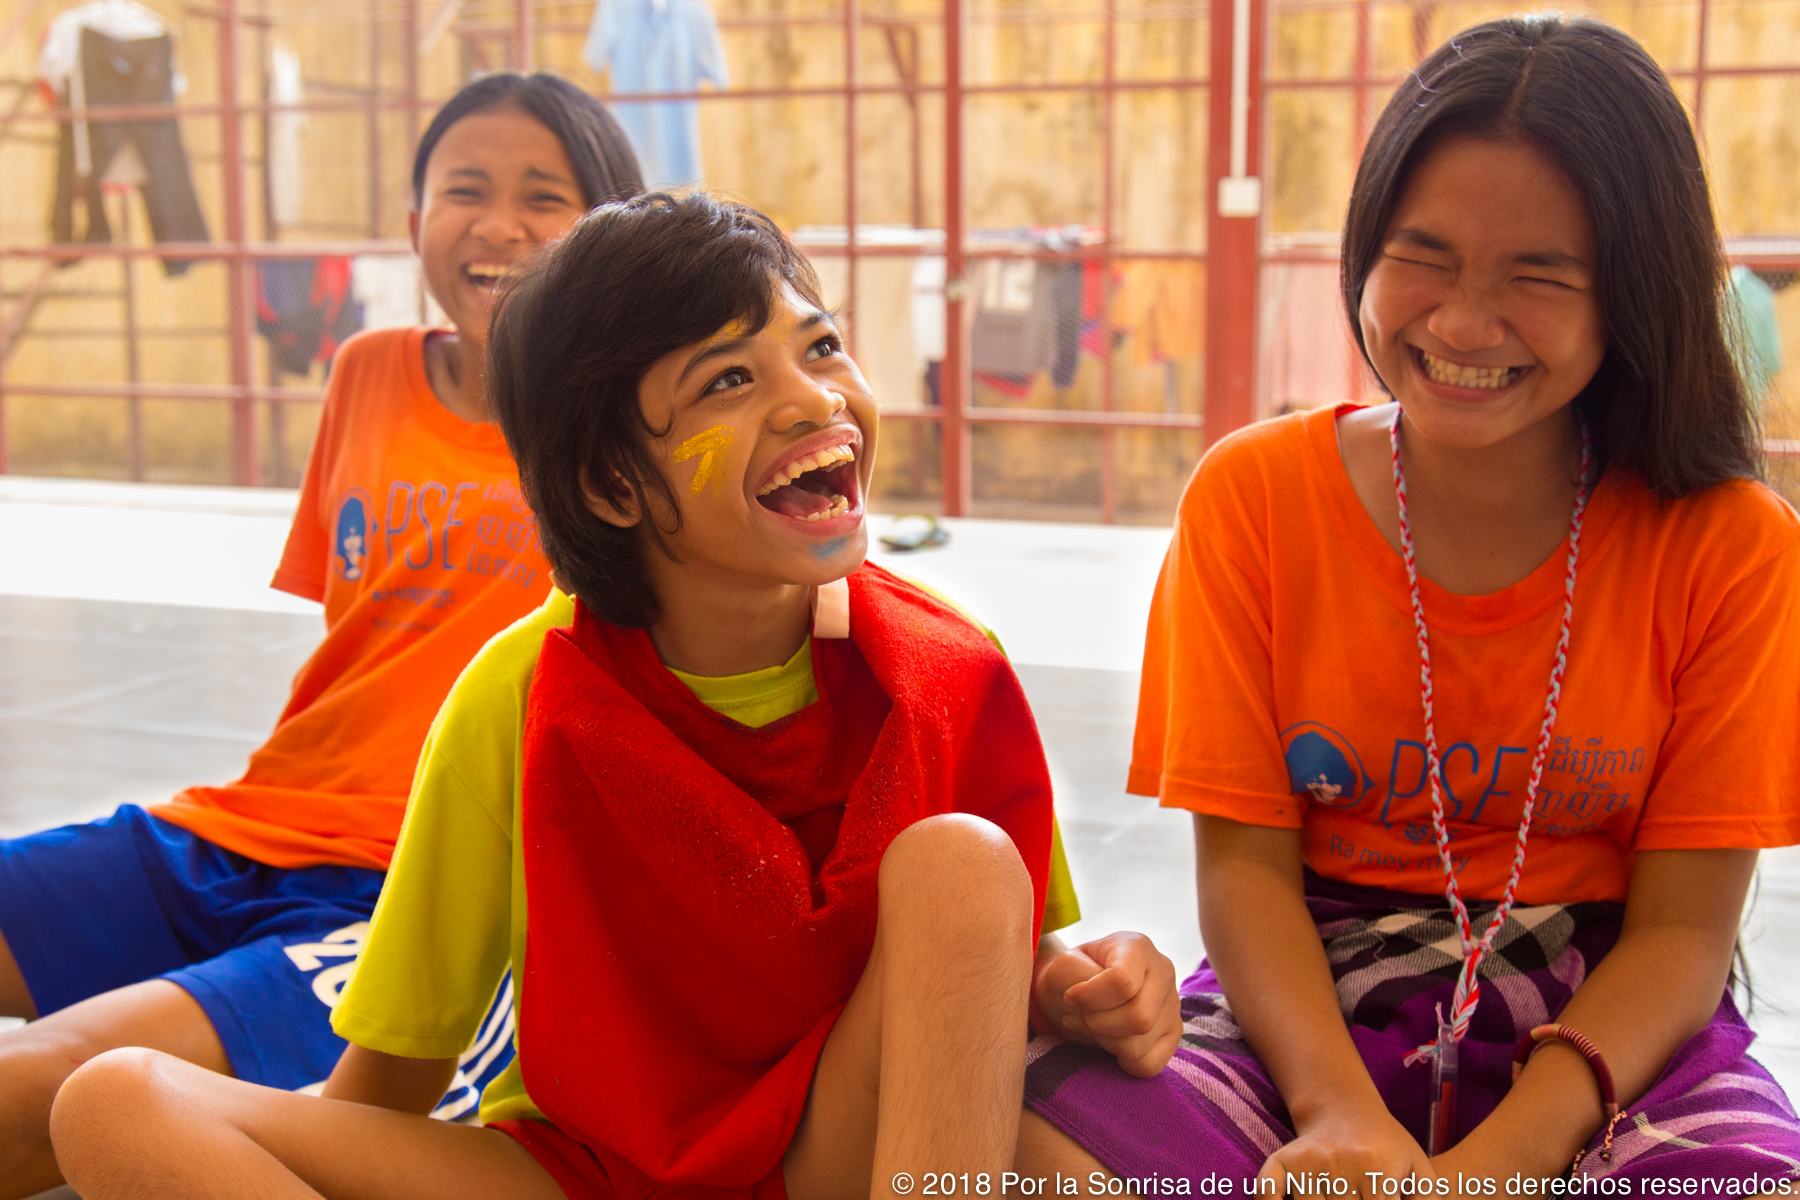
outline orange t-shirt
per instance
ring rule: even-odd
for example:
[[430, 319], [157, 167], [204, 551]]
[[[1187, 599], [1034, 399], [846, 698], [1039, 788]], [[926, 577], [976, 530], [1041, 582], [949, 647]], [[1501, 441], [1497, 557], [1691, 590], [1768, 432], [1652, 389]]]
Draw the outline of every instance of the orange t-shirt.
[[[1226, 438], [1204, 458], [1186, 492], [1150, 616], [1130, 789], [1181, 807], [1256, 825], [1302, 829], [1305, 861], [1322, 876], [1436, 896], [1444, 883], [1430, 824], [1417, 646], [1404, 565], [1361, 505], [1338, 455], [1336, 415], [1327, 409], [1270, 421]], [[1594, 491], [1583, 530], [1568, 669], [1518, 894], [1526, 904], [1625, 898], [1636, 850], [1776, 846], [1800, 842], [1800, 518], [1764, 486], [1735, 481], [1662, 505], [1632, 475], [1610, 470]], [[1435, 687], [1435, 714], [1451, 849], [1465, 896], [1497, 900], [1508, 876], [1562, 615], [1567, 541], [1527, 578], [1494, 595], [1460, 596], [1422, 580]]]
[[425, 328], [368, 332], [347, 342], [337, 355], [292, 530], [271, 586], [324, 603], [326, 638], [295, 678], [292, 694], [269, 740], [252, 755], [244, 777], [224, 787], [194, 787], [151, 812], [249, 859], [280, 867], [334, 864], [387, 869], [398, 833], [421, 745], [442, 701], [464, 666], [488, 639], [540, 605], [551, 586], [535, 519], [522, 498], [514, 465], [496, 425], [463, 421], [435, 399], [424, 369]]

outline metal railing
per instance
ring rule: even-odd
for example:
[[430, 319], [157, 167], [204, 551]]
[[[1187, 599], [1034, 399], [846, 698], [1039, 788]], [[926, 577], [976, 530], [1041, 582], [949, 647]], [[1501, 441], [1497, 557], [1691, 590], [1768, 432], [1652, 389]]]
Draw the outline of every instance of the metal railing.
[[[1118, 512], [1115, 434], [1133, 430], [1201, 432], [1209, 443], [1254, 419], [1260, 276], [1269, 261], [1334, 261], [1335, 248], [1275, 247], [1266, 234], [1266, 206], [1245, 193], [1264, 186], [1264, 102], [1273, 91], [1329, 88], [1350, 92], [1356, 153], [1368, 136], [1372, 95], [1400, 81], [1371, 73], [1372, 0], [1336, 0], [1308, 7], [1349, 8], [1355, 20], [1354, 72], [1346, 77], [1269, 77], [1265, 48], [1271, 0], [1218, 0], [1206, 5], [1120, 10], [1119, 0], [1106, 0], [1093, 12], [1002, 12], [991, 19], [1018, 21], [1099, 20], [1102, 30], [1100, 78], [1088, 82], [970, 83], [965, 71], [970, 0], [942, 0], [943, 79], [925, 82], [914, 72], [896, 84], [864, 80], [859, 63], [860, 33], [927, 20], [864, 15], [858, 0], [845, 0], [838, 16], [726, 18], [721, 27], [840, 24], [845, 39], [841, 83], [816, 86], [609, 95], [608, 100], [691, 100], [713, 104], [765, 99], [840, 98], [844, 105], [843, 240], [806, 245], [815, 257], [842, 257], [849, 296], [855, 298], [861, 260], [919, 249], [867, 244], [860, 239], [857, 102], [882, 95], [942, 101], [946, 340], [937, 405], [886, 412], [888, 419], [937, 427], [945, 514], [966, 515], [973, 505], [972, 438], [981, 426], [1036, 426], [1097, 431], [1100, 442], [1099, 509], [1104, 521]], [[315, 241], [253, 240], [246, 205], [245, 118], [274, 114], [363, 113], [370, 120], [370, 228], [379, 232], [383, 218], [381, 146], [375, 127], [383, 113], [403, 113], [408, 151], [423, 117], [443, 100], [421, 95], [420, 28], [442, 29], [455, 18], [459, 0], [437, 0], [427, 17], [416, 0], [379, 0], [401, 14], [402, 80], [399, 92], [382, 92], [373, 38], [370, 85], [363, 97], [278, 104], [239, 95], [245, 25], [269, 28], [270, 18], [244, 11], [245, 0], [221, 0], [186, 12], [217, 23], [218, 95], [213, 102], [33, 108], [24, 100], [0, 118], [0, 137], [13, 128], [69, 120], [216, 119], [219, 123], [224, 235], [219, 242], [151, 245], [0, 245], [0, 259], [35, 260], [44, 265], [0, 317], [0, 471], [7, 470], [5, 411], [7, 396], [123, 398], [133, 409], [133, 473], [143, 474], [142, 434], [135, 412], [141, 400], [221, 401], [231, 408], [231, 479], [242, 486], [261, 483], [255, 407], [320, 401], [320, 389], [259, 384], [254, 377], [254, 268], [259, 260], [412, 253], [407, 242], [386, 238]], [[1098, 408], [1025, 408], [976, 405], [972, 383], [970, 279], [977, 263], [1022, 255], [1052, 262], [1097, 262], [1108, 323], [1116, 264], [1138, 259], [1206, 262], [1203, 394], [1185, 398], [1178, 411], [1124, 411], [1117, 406], [1113, 337], [1101, 338]], [[228, 383], [160, 383], [131, 378], [124, 382], [24, 381], [6, 377], [6, 354], [21, 337], [58, 263], [103, 257], [128, 262], [149, 258], [223, 262], [227, 267]], [[1090, 94], [1099, 100], [1101, 180], [1097, 241], [1063, 250], [996, 248], [970, 236], [965, 116], [968, 100], [985, 95]], [[1123, 92], [1207, 90], [1207, 250], [1144, 252], [1121, 247], [1118, 231], [1116, 105]], [[1119, 78], [1119, 22], [1145, 16], [1206, 20], [1211, 52], [1208, 76], [1161, 79]], [[449, 25], [460, 37], [503, 44], [515, 69], [531, 70], [537, 38], [585, 33], [581, 25], [536, 21], [531, 0], [511, 0], [511, 26]], [[1668, 67], [1671, 75], [1691, 82], [1698, 121], [1713, 77], [1800, 75], [1800, 64], [1710, 65], [1706, 45], [1710, 0], [1697, 0], [1701, 30], [1694, 63]], [[1736, 258], [1765, 268], [1800, 268], [1800, 242], [1740, 247]], [[0, 34], [0, 51], [23, 30], [43, 0], [23, 0]], [[921, 141], [915, 129], [912, 145], [913, 221], [923, 224]], [[1413, 2], [1415, 54], [1425, 54], [1431, 2]], [[1795, 456], [1795, 443], [1770, 443], [1771, 453]]]

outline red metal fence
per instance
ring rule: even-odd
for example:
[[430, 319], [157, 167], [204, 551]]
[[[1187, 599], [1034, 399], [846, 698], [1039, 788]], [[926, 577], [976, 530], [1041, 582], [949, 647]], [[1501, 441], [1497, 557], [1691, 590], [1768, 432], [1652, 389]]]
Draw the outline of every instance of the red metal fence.
[[[844, 0], [833, 17], [727, 17], [722, 26], [841, 23], [844, 50], [839, 81], [819, 86], [619, 95], [611, 99], [696, 100], [709, 105], [796, 98], [837, 99], [843, 106], [843, 237], [802, 243], [818, 258], [842, 257], [848, 297], [856, 298], [859, 263], [902, 250], [863, 240], [859, 191], [860, 107], [877, 97], [901, 97], [914, 113], [912, 223], [924, 225], [921, 99], [941, 107], [943, 304], [946, 335], [936, 404], [891, 410], [888, 418], [913, 427], [912, 468], [919, 495], [953, 516], [977, 511], [976, 436], [982, 429], [1082, 430], [1098, 439], [1097, 516], [1109, 522], [1120, 514], [1118, 439], [1138, 432], [1208, 443], [1258, 417], [1259, 287], [1272, 264], [1335, 261], [1327, 239], [1280, 237], [1269, 221], [1267, 105], [1282, 92], [1342, 95], [1351, 113], [1349, 142], [1334, 149], [1352, 163], [1368, 133], [1374, 107], [1400, 79], [1376, 61], [1374, 28], [1397, 16], [1411, 22], [1413, 61], [1454, 28], [1489, 14], [1427, 0], [1229, 0], [1122, 10], [1119, 0], [1101, 0], [1099, 11], [994, 7], [1000, 0], [943, 0], [930, 18], [941, 37], [942, 78], [926, 78], [918, 68], [917, 17], [863, 12], [863, 0]], [[0, 259], [41, 263], [0, 316], [0, 470], [6, 470], [6, 402], [11, 397], [116, 397], [132, 409], [132, 474], [142, 478], [144, 457], [136, 407], [145, 400], [192, 400], [230, 405], [232, 482], [253, 486], [267, 478], [258, 438], [257, 408], [276, 420], [284, 405], [318, 402], [320, 390], [257, 382], [252, 272], [258, 259], [410, 254], [407, 243], [391, 239], [297, 241], [254, 238], [246, 197], [246, 123], [273, 113], [361, 113], [369, 116], [370, 229], [383, 227], [381, 115], [403, 113], [407, 154], [425, 117], [444, 97], [421, 94], [420, 28], [438, 28], [461, 7], [453, 0], [369, 0], [369, 21], [396, 21], [405, 64], [397, 93], [380, 88], [380, 40], [371, 33], [371, 84], [365, 96], [277, 105], [245, 94], [247, 28], [267, 29], [271, 19], [245, 7], [250, 0], [187, 7], [188, 19], [216, 24], [217, 96], [208, 102], [70, 109], [33, 106], [25, 95], [0, 120], [0, 133], [83, 118], [217, 120], [223, 195], [223, 237], [216, 243], [154, 245], [0, 245]], [[32, 337], [31, 317], [58, 264], [82, 258], [215, 260], [227, 264], [228, 383], [192, 384], [139, 379], [135, 356], [126, 382], [9, 379], [4, 356], [18, 339]], [[970, 227], [970, 156], [1004, 154], [1005, 147], [968, 145], [969, 108], [989, 96], [1078, 95], [1098, 106], [1100, 188], [1093, 236], [1080, 245], [1053, 249], [992, 245]], [[971, 361], [972, 281], [981, 263], [1022, 257], [1053, 263], [1096, 262], [1101, 295], [1098, 386], [1060, 408], [980, 402]], [[1205, 247], [1147, 248], [1122, 242], [1119, 187], [1120, 98], [1153, 93], [1206, 97]], [[1158, 260], [1204, 264], [1204, 372], [1157, 408], [1120, 402], [1112, 303], [1120, 264]], [[1066, 81], [971, 80], [967, 53], [972, 22], [1096, 22], [1102, 39], [1098, 77]], [[1128, 78], [1118, 68], [1120, 30], [1146, 20], [1190, 22], [1209, 39], [1208, 74]], [[1328, 11], [1349, 16], [1349, 73], [1271, 68], [1270, 30], [1293, 14]], [[541, 39], [582, 33], [584, 26], [539, 19], [533, 0], [507, 0], [511, 24], [459, 25], [478, 61], [530, 70]], [[1702, 131], [1712, 119], [1707, 97], [1719, 78], [1800, 76], [1800, 61], [1717, 64], [1708, 57], [1707, 32], [1718, 0], [1681, 0], [1699, 21], [1692, 62], [1664, 64], [1686, 88]], [[871, 82], [858, 66], [865, 29], [893, 39], [902, 24], [913, 26], [912, 73], [896, 82]], [[1739, 246], [1736, 258], [1769, 270], [1800, 268], [1800, 238], [1777, 233]], [[0, 52], [38, 15], [43, 0], [21, 0], [0, 31]], [[938, 487], [923, 483], [933, 429]], [[879, 333], [858, 328], [850, 312], [851, 341]], [[1346, 390], [1357, 389], [1356, 367], [1346, 367]]]

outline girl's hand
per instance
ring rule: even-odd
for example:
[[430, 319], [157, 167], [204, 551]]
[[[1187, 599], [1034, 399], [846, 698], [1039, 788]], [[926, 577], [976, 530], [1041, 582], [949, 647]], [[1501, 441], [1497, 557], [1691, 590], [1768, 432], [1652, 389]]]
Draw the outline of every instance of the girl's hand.
[[1114, 1055], [1124, 1071], [1141, 1078], [1155, 1075], [1167, 1064], [1180, 1040], [1182, 1027], [1174, 965], [1141, 933], [1119, 932], [1070, 950], [1062, 950], [1060, 941], [1050, 934], [1041, 942], [1033, 989], [1040, 1029], [1079, 1043], [1095, 1046]]
[[1288, 1177], [1325, 1173], [1349, 1182], [1348, 1196], [1372, 1198], [1386, 1194], [1374, 1187], [1371, 1173], [1403, 1180], [1415, 1174], [1428, 1177], [1438, 1174], [1431, 1159], [1407, 1131], [1378, 1102], [1372, 1107], [1343, 1107], [1327, 1111], [1309, 1122], [1303, 1122], [1298, 1136], [1269, 1156], [1257, 1178], [1275, 1180], [1275, 1196], [1286, 1195]]

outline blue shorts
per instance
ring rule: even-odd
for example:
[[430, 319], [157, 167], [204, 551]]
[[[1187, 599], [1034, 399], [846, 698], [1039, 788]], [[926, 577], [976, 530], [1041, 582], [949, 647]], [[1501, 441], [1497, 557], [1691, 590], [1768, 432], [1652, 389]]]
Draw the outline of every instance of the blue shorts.
[[[329, 1014], [353, 971], [385, 876], [380, 870], [335, 866], [283, 869], [250, 860], [128, 804], [105, 820], [0, 841], [0, 927], [41, 1016], [103, 992], [154, 978], [168, 979], [190, 993], [210, 1019], [238, 1078], [287, 1090], [308, 1089], [325, 1081], [346, 1045], [330, 1028]], [[481, 1088], [513, 1057], [510, 980], [502, 988], [437, 1115], [454, 1119], [473, 1114]]]

